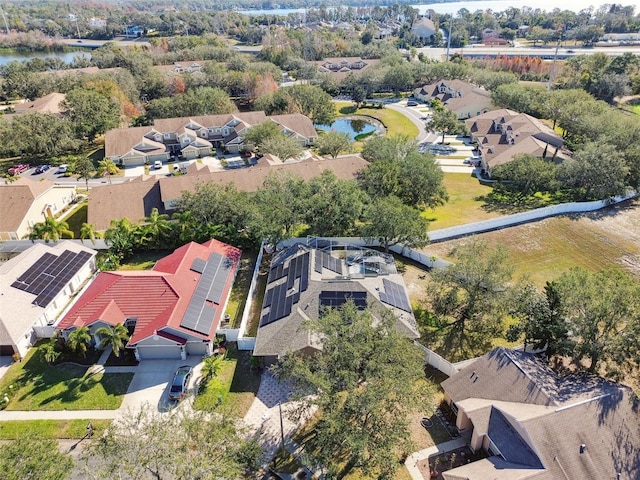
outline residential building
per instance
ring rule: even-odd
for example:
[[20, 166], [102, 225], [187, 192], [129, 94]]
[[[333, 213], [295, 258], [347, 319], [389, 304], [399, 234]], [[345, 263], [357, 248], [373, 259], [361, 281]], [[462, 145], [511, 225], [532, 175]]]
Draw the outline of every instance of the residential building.
[[0, 240], [15, 240], [24, 238], [29, 234], [33, 225], [43, 221], [47, 218], [57, 216], [76, 199], [76, 187], [72, 185], [57, 185], [48, 180], [34, 181], [21, 176], [19, 179], [11, 183], [0, 184]]
[[187, 355], [204, 355], [213, 353], [216, 330], [224, 314], [237, 269], [241, 253], [239, 249], [216, 240], [211, 240], [203, 244], [192, 242], [177, 249], [171, 254], [159, 260], [151, 270], [100, 272], [60, 322], [57, 327], [64, 337], [79, 327], [87, 326], [97, 345], [102, 340], [96, 330], [102, 327], [122, 324], [130, 330], [131, 336], [126, 348], [133, 349], [137, 360], [162, 358], [185, 359]]
[[66, 95], [61, 93], [53, 92], [43, 97], [27, 102], [14, 104], [13, 107], [15, 114], [36, 113], [50, 113], [59, 115], [65, 111], [61, 107], [61, 103], [66, 99]]
[[32, 344], [39, 338], [51, 337], [60, 314], [69, 302], [95, 270], [95, 250], [72, 242], [61, 241], [54, 244], [37, 243], [22, 253], [0, 264], [0, 355], [15, 355], [23, 358]]
[[550, 128], [532, 116], [505, 109], [500, 109], [487, 112], [466, 121], [470, 131], [472, 141], [477, 143], [477, 147], [481, 158], [481, 167], [490, 176], [493, 168], [512, 161], [516, 154], [527, 154], [552, 161], [558, 163], [570, 157], [569, 152], [562, 150], [564, 140]]
[[489, 92], [482, 88], [467, 82], [458, 79], [446, 80], [441, 79], [421, 87], [414, 90], [414, 97], [419, 100], [428, 103], [436, 99], [440, 101], [445, 108], [456, 113], [459, 119], [465, 119], [473, 117], [489, 111], [492, 107], [492, 100]]
[[305, 322], [317, 320], [324, 314], [326, 308], [336, 308], [352, 300], [361, 311], [369, 306], [375, 316], [386, 310], [390, 310], [396, 315], [396, 328], [411, 339], [419, 338], [419, 333], [401, 275], [397, 272], [393, 256], [369, 249], [340, 244], [335, 241], [320, 239], [314, 239], [307, 244], [295, 243], [274, 255], [271, 263], [253, 355], [264, 358], [265, 363], [271, 363], [294, 351], [310, 355], [323, 349], [321, 339], [303, 326]]
[[430, 18], [426, 17], [418, 17], [414, 22], [411, 28], [412, 33], [418, 36], [421, 42], [425, 43], [429, 41], [433, 35], [438, 31], [434, 23]]
[[488, 454], [487, 458], [458, 467], [442, 474], [446, 480], [517, 480], [521, 479], [542, 480], [576, 479], [587, 480], [615, 479], [630, 480], [640, 478], [640, 419], [638, 412], [640, 401], [630, 388], [591, 375], [577, 373], [564, 376], [557, 375], [539, 358], [532, 354], [500, 347], [473, 362], [442, 383], [446, 401], [450, 404], [456, 415], [456, 425], [474, 451], [483, 450]]
[[335, 57], [333, 58], [328, 58], [324, 60], [315, 62], [319, 73], [324, 73], [330, 75], [338, 80], [342, 80], [352, 73], [362, 72], [371, 67], [380, 61], [376, 59], [370, 59], [364, 60], [359, 57]]
[[360, 171], [367, 167], [368, 163], [358, 155], [349, 155], [331, 159], [310, 159], [299, 162], [283, 163], [272, 165], [261, 159], [257, 165], [249, 168], [213, 171], [194, 162], [189, 165], [186, 175], [166, 177], [153, 175], [136, 177], [131, 180], [119, 184], [105, 185], [92, 188], [88, 204], [88, 223], [95, 224], [97, 230], [107, 230], [112, 219], [129, 218], [132, 222], [137, 222], [150, 214], [153, 208], [157, 208], [162, 214], [175, 209], [175, 201], [181, 197], [184, 191], [194, 192], [198, 184], [213, 182], [220, 185], [234, 184], [241, 191], [255, 191], [262, 186], [267, 176], [272, 173], [286, 172], [306, 180], [316, 177], [326, 170], [331, 170], [339, 179], [355, 179]]
[[300, 114], [279, 115], [268, 117], [262, 111], [219, 115], [199, 116], [180, 118], [157, 119], [152, 126], [114, 129], [107, 132], [105, 136], [105, 156], [123, 166], [133, 166], [147, 164], [152, 164], [156, 161], [165, 161], [178, 156], [184, 159], [190, 159], [210, 155], [217, 147], [231, 153], [238, 153], [245, 144], [241, 133], [246, 129], [270, 120], [276, 123], [285, 135], [294, 137], [302, 146], [308, 146], [318, 137], [310, 118]]
[[107, 23], [106, 19], [97, 17], [91, 17], [88, 22], [90, 27], [93, 28], [106, 28]]
[[141, 27], [136, 25], [125, 26], [124, 35], [127, 37], [140, 37], [143, 35], [144, 31], [145, 30]]

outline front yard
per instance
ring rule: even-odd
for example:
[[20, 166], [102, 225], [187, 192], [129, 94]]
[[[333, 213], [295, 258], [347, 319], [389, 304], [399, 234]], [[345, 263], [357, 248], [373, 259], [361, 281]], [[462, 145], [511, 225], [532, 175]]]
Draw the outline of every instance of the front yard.
[[133, 376], [132, 373], [111, 374], [89, 373], [89, 366], [67, 363], [52, 366], [45, 362], [41, 344], [32, 348], [22, 362], [14, 363], [0, 382], [0, 395], [7, 395], [10, 400], [6, 406], [7, 410], [31, 411], [50, 410], [110, 410], [119, 408]]

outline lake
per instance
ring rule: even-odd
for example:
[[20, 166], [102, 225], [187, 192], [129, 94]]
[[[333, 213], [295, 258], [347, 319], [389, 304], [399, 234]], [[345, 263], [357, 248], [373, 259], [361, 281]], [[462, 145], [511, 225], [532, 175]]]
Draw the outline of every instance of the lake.
[[89, 57], [92, 55], [88, 52], [80, 51], [72, 51], [70, 52], [30, 52], [0, 53], [0, 65], [5, 65], [13, 61], [27, 61], [36, 58], [58, 58], [67, 63], [71, 63], [76, 56], [84, 56]]
[[[480, 0], [476, 1], [470, 1], [439, 3], [427, 3], [410, 5], [422, 14], [431, 9], [440, 14], [456, 14], [460, 9], [465, 8], [472, 12], [479, 10], [503, 11], [510, 7], [521, 8], [527, 6], [537, 9], [551, 11], [556, 8], [578, 12], [592, 5], [596, 9], [602, 5], [614, 3], [610, 0], [596, 0], [591, 2], [583, 0], [565, 0], [561, 4], [556, 0], [537, 0], [534, 2], [531, 0], [491, 0], [483, 1]], [[302, 8], [296, 9], [257, 9], [239, 11], [238, 13], [249, 15], [274, 15], [285, 16], [291, 13], [305, 14], [306, 9]], [[624, 5], [633, 5], [636, 9], [637, 14], [640, 10], [640, 0], [618, 2]]]
[[315, 125], [316, 130], [329, 131], [333, 130], [344, 133], [348, 133], [351, 137], [351, 139], [355, 139], [356, 136], [370, 133], [375, 131], [378, 129], [373, 125], [364, 120], [358, 119], [351, 119], [343, 118], [335, 121], [330, 126], [322, 125]]

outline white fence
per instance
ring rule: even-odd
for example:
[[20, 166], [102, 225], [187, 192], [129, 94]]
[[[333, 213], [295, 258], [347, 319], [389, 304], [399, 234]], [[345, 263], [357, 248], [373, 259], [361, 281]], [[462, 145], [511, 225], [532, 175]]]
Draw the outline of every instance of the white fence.
[[418, 342], [414, 342], [414, 344], [421, 348], [425, 355], [425, 363], [429, 364], [446, 375], [450, 377], [458, 372], [456, 366], [439, 355]]
[[594, 211], [633, 198], [637, 196], [637, 192], [633, 191], [623, 195], [604, 200], [589, 202], [575, 202], [556, 205], [510, 215], [503, 216], [485, 221], [478, 222], [432, 231], [429, 232], [429, 238], [431, 242], [439, 242], [473, 234], [495, 230], [562, 214]]

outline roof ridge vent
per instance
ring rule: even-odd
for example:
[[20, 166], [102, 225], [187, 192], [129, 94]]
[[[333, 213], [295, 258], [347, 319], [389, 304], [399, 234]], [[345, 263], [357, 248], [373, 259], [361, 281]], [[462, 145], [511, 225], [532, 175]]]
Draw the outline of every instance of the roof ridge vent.
[[570, 404], [560, 407], [555, 410], [555, 412], [559, 412], [565, 410], [578, 406], [585, 404], [611, 396], [611, 394], [610, 393], [606, 393], [592, 398], [590, 398], [583, 400]]

